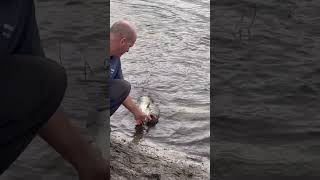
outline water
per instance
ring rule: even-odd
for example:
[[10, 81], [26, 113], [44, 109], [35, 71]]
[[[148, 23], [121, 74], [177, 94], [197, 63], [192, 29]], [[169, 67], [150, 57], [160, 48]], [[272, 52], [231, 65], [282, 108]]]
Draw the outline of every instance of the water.
[[[94, 128], [97, 123], [101, 124], [107, 122], [105, 117], [106, 113], [103, 111], [106, 105], [106, 85], [107, 77], [103, 66], [106, 55], [106, 30], [105, 21], [107, 17], [106, 10], [105, 1], [99, 0], [87, 2], [86, 0], [76, 1], [51, 1], [42, 0], [37, 2], [37, 16], [42, 43], [47, 57], [52, 59], [60, 63], [60, 58], [59, 54], [61, 54], [61, 63], [66, 68], [68, 76], [68, 86], [63, 103], [64, 109], [68, 113], [73, 124], [77, 126], [81, 129], [81, 133], [90, 141], [94, 141], [95, 132]], [[52, 180], [60, 179], [67, 180], [73, 180], [78, 179], [77, 174], [70, 165], [63, 160], [61, 156], [57, 153], [42, 140], [37, 137], [22, 154], [19, 158], [0, 178], [2, 180], [41, 180], [39, 179]], [[86, 61], [92, 69], [91, 73], [87, 64], [87, 75], [85, 78], [84, 67]]]
[[[139, 96], [148, 95], [152, 97], [159, 106], [161, 112], [159, 123], [144, 136], [143, 140], [150, 141], [154, 143], [191, 154], [206, 157], [209, 162], [210, 124], [210, 56], [209, 49], [210, 44], [209, 31], [210, 25], [209, 4], [208, 0], [191, 1], [183, 0], [154, 1], [150, 0], [138, 0], [134, 1], [124, 0], [112, 0], [110, 4], [111, 16], [111, 24], [120, 19], [124, 19], [134, 23], [137, 27], [138, 31], [138, 38], [134, 47], [126, 54], [122, 58], [122, 66], [125, 79], [132, 83], [132, 88], [131, 95], [136, 101]], [[133, 115], [122, 107], [111, 117], [111, 124], [112, 132], [120, 132], [132, 139], [135, 132]]]
[[318, 168], [320, 164], [319, 144], [320, 126], [318, 109], [319, 105], [319, 65], [318, 61], [319, 53], [319, 21], [318, 1], [309, 0], [295, 1], [286, 0], [280, 1], [229, 0], [216, 2], [213, 15], [215, 17], [212, 23], [214, 31], [213, 38], [213, 51], [212, 58], [214, 62], [211, 70], [213, 75], [212, 83], [214, 87], [214, 101], [215, 105], [212, 126], [213, 139], [211, 143], [215, 150], [214, 159], [211, 163], [214, 167], [215, 179], [231, 179], [235, 177], [258, 177], [264, 179], [286, 178], [297, 179], [305, 178], [310, 179], [317, 179], [320, 175]]

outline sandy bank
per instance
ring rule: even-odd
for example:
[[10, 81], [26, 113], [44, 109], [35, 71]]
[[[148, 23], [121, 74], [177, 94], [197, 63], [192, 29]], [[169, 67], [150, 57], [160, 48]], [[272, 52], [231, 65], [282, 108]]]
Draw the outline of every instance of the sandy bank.
[[110, 148], [111, 162], [110, 166], [111, 170], [111, 179], [121, 180], [124, 179], [133, 179], [137, 180], [150, 179], [164, 179], [166, 180], [177, 179], [181, 180], [186, 179], [209, 179], [209, 165], [202, 157], [188, 155], [184, 153], [175, 151], [164, 147], [160, 147], [149, 142], [141, 142], [138, 144], [132, 142], [132, 139], [129, 139], [118, 133], [111, 133], [111, 143]]

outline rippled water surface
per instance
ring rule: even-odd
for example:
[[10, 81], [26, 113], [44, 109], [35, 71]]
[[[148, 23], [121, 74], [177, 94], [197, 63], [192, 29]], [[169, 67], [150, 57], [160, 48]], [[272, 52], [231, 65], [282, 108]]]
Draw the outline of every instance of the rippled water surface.
[[232, 179], [232, 177], [258, 177], [264, 179], [286, 178], [291, 177], [297, 179], [317, 179], [320, 175], [318, 169], [320, 164], [319, 141], [320, 130], [319, 111], [319, 57], [319, 1], [310, 0], [294, 1], [286, 0], [280, 1], [229, 0], [225, 1], [216, 1], [214, 11], [212, 25], [214, 30], [213, 39], [213, 52], [214, 65], [212, 69], [213, 79], [215, 107], [212, 125], [214, 137], [212, 143], [215, 150], [214, 157], [214, 169], [215, 179]]
[[[131, 21], [137, 26], [138, 32], [138, 38], [134, 47], [126, 54], [122, 58], [123, 73], [125, 77], [132, 85], [131, 96], [135, 99], [142, 95], [150, 95], [159, 106], [161, 111], [159, 122], [154, 128], [144, 135], [143, 139], [188, 153], [198, 155], [209, 158], [210, 120], [210, 59], [209, 4], [208, 0], [189, 1], [187, 0], [172, 0], [164, 1], [142, 0], [131, 1], [127, 0], [111, 0], [111, 24], [117, 20], [124, 19]], [[114, 115], [111, 120], [111, 124], [112, 132], [116, 131], [126, 134], [129, 138], [135, 134], [134, 121], [132, 114], [122, 107]]]

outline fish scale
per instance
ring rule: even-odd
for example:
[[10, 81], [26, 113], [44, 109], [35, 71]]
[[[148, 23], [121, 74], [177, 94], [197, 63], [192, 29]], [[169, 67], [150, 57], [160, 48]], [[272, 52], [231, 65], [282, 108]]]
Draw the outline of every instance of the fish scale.
[[153, 119], [149, 121], [145, 121], [145, 124], [148, 126], [152, 126], [158, 123], [159, 115], [160, 115], [160, 111], [158, 107], [149, 96], [141, 96], [138, 100], [139, 107], [143, 113], [144, 113], [151, 116], [152, 118]]

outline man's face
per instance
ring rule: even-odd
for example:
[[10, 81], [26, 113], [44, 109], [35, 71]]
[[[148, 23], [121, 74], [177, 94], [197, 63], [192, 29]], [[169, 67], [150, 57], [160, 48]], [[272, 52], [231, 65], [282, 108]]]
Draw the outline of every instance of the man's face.
[[129, 48], [130, 50], [131, 46], [132, 48], [135, 42], [135, 37], [133, 40], [129, 40], [125, 37], [121, 37], [120, 39], [119, 46], [119, 57], [120, 57], [127, 52], [129, 52]]

